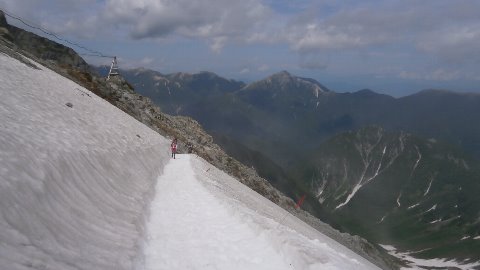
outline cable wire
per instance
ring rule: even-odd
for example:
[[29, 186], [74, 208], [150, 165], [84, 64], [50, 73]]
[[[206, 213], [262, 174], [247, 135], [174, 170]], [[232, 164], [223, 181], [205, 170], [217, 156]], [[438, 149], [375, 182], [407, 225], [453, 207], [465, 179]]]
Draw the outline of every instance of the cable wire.
[[45, 34], [54, 38], [58, 40], [79, 48], [89, 52], [89, 54], [80, 54], [82, 55], [95, 57], [112, 58], [115, 56], [106, 55], [98, 51], [90, 49], [82, 45], [77, 43], [58, 36], [58, 35], [41, 27], [33, 25], [32, 23], [27, 23], [26, 20], [10, 12], [6, 12], [4, 9], [0, 9], [5, 15], [11, 18], [19, 21], [30, 28], [38, 30]]

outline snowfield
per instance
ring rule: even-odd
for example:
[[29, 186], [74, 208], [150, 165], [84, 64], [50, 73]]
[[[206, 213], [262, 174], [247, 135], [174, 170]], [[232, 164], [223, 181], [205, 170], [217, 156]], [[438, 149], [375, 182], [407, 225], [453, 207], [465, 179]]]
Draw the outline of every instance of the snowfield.
[[[0, 53], [0, 269], [134, 269], [141, 247], [148, 206], [154, 194], [155, 180], [168, 160], [168, 141], [153, 131], [87, 90], [42, 66], [37, 65], [41, 70], [34, 69]], [[74, 107], [65, 106], [70, 102]]]
[[195, 155], [178, 155], [177, 160], [170, 159], [168, 151], [169, 141], [97, 96], [73, 82], [37, 64], [40, 69], [35, 69], [0, 53], [0, 264], [3, 269], [256, 269], [379, 269], [368, 261], [310, 227], [285, 211]]
[[361, 257], [310, 227], [271, 202], [195, 155], [179, 155], [168, 163], [163, 174], [159, 177], [156, 189], [156, 195], [151, 207], [151, 217], [147, 226], [148, 241], [145, 250], [146, 269], [274, 269], [278, 270], [307, 269], [378, 269]]

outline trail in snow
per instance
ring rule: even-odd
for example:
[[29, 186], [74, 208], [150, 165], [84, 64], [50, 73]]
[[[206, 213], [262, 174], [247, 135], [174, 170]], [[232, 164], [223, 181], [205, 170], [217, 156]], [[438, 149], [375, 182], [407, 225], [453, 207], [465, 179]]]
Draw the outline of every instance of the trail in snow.
[[377, 269], [374, 265], [334, 241], [312, 229], [293, 216], [289, 216], [279, 227], [278, 220], [287, 213], [285, 211], [215, 168], [206, 168], [210, 165], [195, 156], [178, 155], [178, 159], [172, 160], [165, 168], [163, 175], [158, 178], [155, 198], [151, 205], [151, 216], [147, 226], [147, 242], [145, 248], [145, 268], [149, 270], [160, 269], [310, 269]]
[[148, 239], [151, 243], [146, 250], [146, 269], [258, 269], [259, 264], [265, 269], [291, 269], [274, 250], [265, 238], [251, 230], [248, 225], [232, 216], [228, 212], [195, 178], [194, 172], [189, 161], [189, 156], [179, 155], [177, 159], [169, 163], [165, 168], [164, 174], [158, 179], [156, 198], [151, 206], [152, 216], [147, 229], [149, 233]]

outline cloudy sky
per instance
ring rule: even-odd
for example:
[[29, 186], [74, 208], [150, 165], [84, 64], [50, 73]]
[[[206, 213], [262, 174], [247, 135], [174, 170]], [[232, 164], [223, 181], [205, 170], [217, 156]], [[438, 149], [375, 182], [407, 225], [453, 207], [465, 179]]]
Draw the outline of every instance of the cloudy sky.
[[[122, 68], [144, 67], [154, 69], [163, 73], [211, 71], [225, 77], [250, 82], [285, 69], [296, 76], [313, 78], [336, 91], [355, 91], [366, 88], [396, 96], [403, 96], [423, 89], [432, 88], [480, 92], [480, 1], [474, 0], [341, 0], [123, 0], [0, 0], [0, 8], [72, 41], [108, 55], [116, 55]], [[103, 58], [85, 56], [86, 61], [93, 64], [109, 64], [111, 60]], [[10, 23], [20, 26], [18, 21], [7, 18]], [[74, 48], [80, 53], [88, 53], [78, 48]]]

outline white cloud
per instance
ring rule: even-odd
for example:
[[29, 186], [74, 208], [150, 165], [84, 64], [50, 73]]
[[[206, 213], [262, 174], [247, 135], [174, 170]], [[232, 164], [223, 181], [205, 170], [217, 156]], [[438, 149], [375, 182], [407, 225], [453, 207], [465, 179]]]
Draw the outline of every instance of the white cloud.
[[349, 33], [351, 31], [343, 31], [338, 29], [334, 26], [325, 27], [317, 25], [307, 25], [305, 31], [302, 36], [296, 37], [294, 41], [292, 41], [292, 47], [296, 50], [302, 52], [309, 52], [324, 49], [342, 49], [346, 48], [359, 47], [370, 44], [371, 41], [361, 36]]
[[402, 79], [415, 80], [422, 79], [422, 76], [416, 72], [406, 71], [401, 71], [398, 75], [398, 77]]
[[[52, 0], [44, 1], [34, 0], [16, 1], [0, 0], [0, 7], [5, 9], [5, 11], [12, 13], [30, 24], [44, 29], [57, 35], [70, 35], [79, 37], [85, 39], [97, 37], [101, 30], [105, 29], [104, 24], [100, 23], [97, 14], [91, 12], [103, 9], [103, 4], [95, 0]], [[10, 19], [8, 22], [23, 28], [27, 27], [27, 30], [34, 31], [16, 20]]]
[[220, 37], [216, 37], [212, 38], [211, 44], [210, 47], [212, 51], [216, 53], [220, 53], [228, 39], [226, 36], [218, 36]]
[[123, 69], [127, 69], [140, 68], [138, 67], [145, 68], [150, 68], [151, 66], [157, 62], [156, 59], [149, 57], [137, 58], [121, 57], [117, 57], [117, 61], [120, 68]]
[[397, 76], [402, 79], [413, 80], [441, 81], [450, 81], [462, 79], [473, 80], [475, 79], [475, 75], [471, 73], [464, 73], [459, 70], [442, 68], [438, 68], [433, 70], [419, 72], [409, 71], [401, 71]]
[[241, 74], [245, 74], [250, 73], [250, 69], [248, 68], [244, 68], [238, 73]]
[[426, 34], [419, 38], [417, 45], [419, 49], [430, 54], [438, 55], [439, 57], [452, 63], [465, 62], [480, 62], [480, 54], [478, 54], [478, 49], [480, 45], [480, 22], [475, 24], [451, 26], [436, 30]]
[[461, 75], [459, 71], [457, 70], [435, 69], [437, 70], [435, 70], [429, 74], [427, 74], [426, 79], [428, 80], [443, 81], [447, 81], [459, 79]]
[[270, 66], [266, 64], [264, 64], [260, 65], [257, 69], [258, 71], [263, 72], [268, 71], [270, 68]]
[[302, 53], [301, 55], [300, 53], [299, 67], [301, 68], [315, 70], [322, 70], [327, 68], [329, 64], [330, 58], [328, 55], [319, 54], [315, 53]]
[[[4, 0], [0, 0], [0, 4], [33, 18], [41, 23], [44, 27], [61, 34], [72, 34], [82, 37], [90, 37], [116, 33], [127, 33], [132, 39], [162, 38], [173, 36], [204, 40], [211, 45], [211, 49], [216, 52], [220, 51], [229, 41], [243, 41], [269, 19], [271, 12], [270, 8], [262, 4], [262, 0], [205, 0], [201, 1], [181, 0], [108, 0], [104, 1], [88, 0], [64, 0], [51, 0], [40, 3], [36, 0], [18, 1], [14, 3]], [[42, 9], [42, 5], [49, 8]]]
[[[416, 46], [421, 52], [438, 55], [450, 55], [452, 50], [461, 52], [452, 56], [453, 58], [473, 52], [480, 42], [480, 28], [478, 16], [480, 1], [471, 0], [447, 1], [385, 1], [349, 2], [349, 6], [335, 1], [326, 1], [322, 4], [312, 1], [303, 1], [297, 4], [303, 9], [295, 9], [296, 13], [275, 12], [275, 6], [288, 6], [292, 4], [284, 1], [280, 5], [271, 1], [253, 0], [205, 0], [201, 1], [181, 0], [108, 0], [104, 1], [86, 0], [50, 0], [45, 3], [56, 15], [39, 12], [42, 22], [60, 33], [74, 33], [83, 37], [104, 34], [109, 31], [126, 32], [134, 39], [161, 38], [176, 36], [206, 40], [213, 52], [218, 52], [230, 42], [243, 43], [287, 44], [295, 51], [302, 53], [321, 52], [327, 50], [351, 50], [373, 46]], [[25, 11], [31, 6], [30, 14], [40, 7], [36, 0], [10, 2], [0, 1], [8, 7]]]
[[[266, 46], [288, 47], [293, 55], [289, 55], [288, 59], [298, 59], [298, 66], [303, 69], [327, 69], [337, 72], [364, 73], [370, 70], [372, 74], [379, 74], [375, 70], [392, 65], [399, 68], [394, 72], [386, 72], [379, 75], [421, 80], [453, 80], [463, 78], [479, 78], [475, 70], [480, 70], [480, 56], [478, 49], [480, 42], [480, 20], [478, 16], [480, 1], [474, 0], [404, 0], [326, 1], [302, 0], [298, 2], [269, 0], [205, 0], [201, 1], [183, 0], [44, 0], [26, 0], [18, 1], [0, 0], [0, 5], [27, 17], [58, 33], [73, 34], [79, 37], [105, 40], [112, 35], [120, 45], [128, 39], [139, 41], [146, 39], [161, 39], [173, 42], [177, 40], [199, 42], [204, 42], [212, 52], [219, 54], [227, 46], [235, 44], [244, 55], [248, 55], [249, 46], [260, 44]], [[278, 66], [275, 60], [267, 61], [262, 59], [257, 63], [248, 66], [250, 72], [267, 71], [266, 67], [259, 70], [260, 62], [270, 66]], [[263, 51], [266, 56], [273, 52]], [[401, 57], [392, 57], [392, 55], [406, 55]], [[271, 55], [265, 59], [275, 59]]]
[[140, 60], [140, 62], [143, 66], [147, 66], [151, 64], [155, 61], [155, 59], [150, 57], [144, 57], [144, 58]]
[[480, 9], [480, 1], [389, 1], [348, 9], [343, 9], [323, 17], [319, 16], [312, 16], [311, 12], [304, 14], [300, 14], [285, 27], [284, 38], [294, 50], [302, 52], [310, 52], [330, 50], [339, 50], [361, 48], [367, 48], [373, 46], [392, 46], [396, 49], [402, 46], [416, 46], [425, 52], [441, 55], [448, 54], [449, 50], [461, 49], [461, 51], [470, 53], [477, 49], [480, 42], [480, 29], [478, 13]]
[[109, 22], [113, 24], [122, 24], [128, 28], [131, 36], [136, 39], [165, 37], [172, 34], [191, 38], [206, 39], [211, 45], [212, 51], [219, 51], [230, 40], [245, 36], [249, 32], [268, 17], [270, 10], [258, 0], [237, 1], [233, 0], [209, 0], [201, 1], [179, 0], [174, 1], [162, 0], [139, 0], [135, 1], [125, 0], [107, 0], [104, 14]]

